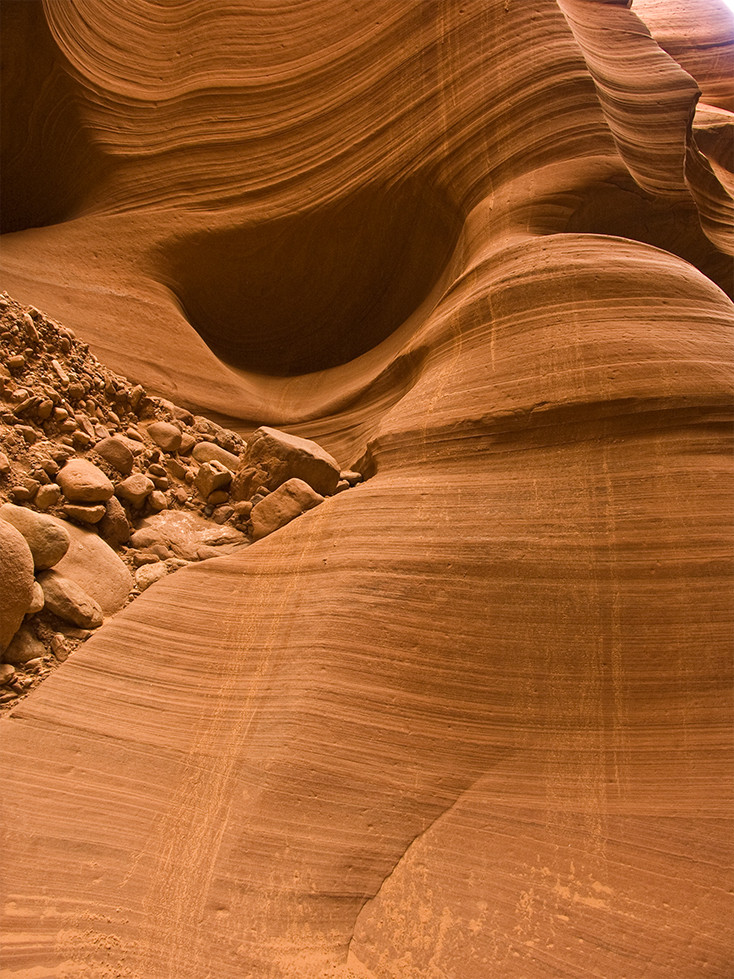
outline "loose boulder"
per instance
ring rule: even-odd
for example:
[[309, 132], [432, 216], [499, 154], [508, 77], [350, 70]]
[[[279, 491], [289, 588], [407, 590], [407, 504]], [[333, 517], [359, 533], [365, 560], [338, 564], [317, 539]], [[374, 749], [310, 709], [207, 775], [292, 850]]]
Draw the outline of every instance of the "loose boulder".
[[129, 502], [137, 508], [141, 508], [144, 504], [148, 496], [152, 493], [155, 488], [154, 484], [150, 478], [139, 473], [137, 473], [128, 477], [119, 484], [116, 489], [117, 496]]
[[333, 495], [340, 478], [340, 466], [334, 458], [315, 442], [268, 427], [262, 427], [256, 430], [244, 454], [243, 468], [252, 468], [263, 473], [264, 477], [261, 484], [272, 490], [276, 489], [291, 478], [297, 478], [309, 484], [319, 495]]
[[66, 498], [73, 503], [103, 503], [113, 495], [114, 489], [113, 484], [101, 470], [87, 459], [70, 459], [58, 473], [57, 480]]
[[4, 661], [17, 667], [45, 655], [46, 651], [45, 647], [36, 637], [26, 624], [19, 628], [4, 654]]
[[294, 478], [284, 483], [258, 503], [251, 512], [252, 540], [257, 541], [284, 526], [304, 512], [323, 502], [324, 497], [315, 492], [312, 487], [302, 480]]
[[68, 552], [55, 568], [62, 576], [75, 582], [100, 606], [105, 616], [112, 615], [124, 606], [127, 601], [132, 585], [132, 578], [128, 569], [107, 543], [99, 537], [97, 533], [58, 520], [67, 527], [71, 541]]
[[4, 520], [0, 520], [0, 653], [6, 649], [22, 622], [24, 616], [30, 607], [33, 599], [34, 571], [32, 554], [26, 540], [16, 528]]
[[41, 574], [38, 579], [43, 590], [46, 608], [63, 620], [83, 628], [95, 628], [101, 625], [103, 620], [102, 610], [97, 602], [87, 594], [81, 586], [52, 569]]
[[123, 476], [127, 476], [132, 472], [134, 461], [133, 453], [125, 442], [119, 437], [113, 436], [102, 439], [94, 447], [96, 453], [118, 472]]
[[192, 455], [195, 460], [201, 463], [216, 461], [221, 463], [228, 468], [231, 472], [235, 472], [239, 466], [240, 462], [239, 457], [223, 448], [215, 443], [207, 441], [203, 441], [195, 445]]
[[44, 570], [55, 566], [64, 556], [70, 546], [70, 537], [65, 527], [51, 517], [25, 508], [8, 503], [0, 506], [0, 519], [14, 526], [24, 537], [30, 549], [36, 571]]
[[175, 452], [181, 447], [182, 434], [181, 429], [176, 425], [168, 422], [160, 421], [155, 422], [148, 426], [148, 434], [155, 443], [166, 452]]

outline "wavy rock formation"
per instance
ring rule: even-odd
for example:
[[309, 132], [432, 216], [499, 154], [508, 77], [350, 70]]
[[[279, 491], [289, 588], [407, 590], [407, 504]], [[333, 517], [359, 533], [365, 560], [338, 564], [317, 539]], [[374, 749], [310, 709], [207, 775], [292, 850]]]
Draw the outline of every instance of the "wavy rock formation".
[[731, 423], [732, 388], [731, 113], [725, 82], [734, 24], [723, 4], [660, 3], [593, 0], [380, 0], [367, 4], [36, 0], [3, 6], [6, 73], [3, 288], [69, 324], [110, 367], [190, 407], [220, 414], [241, 433], [270, 424], [313, 438], [370, 478], [240, 553], [187, 568], [149, 588], [16, 709], [4, 726], [6, 852], [20, 855], [5, 886], [5, 966], [9, 976], [180, 978], [439, 977], [721, 977], [732, 974]]

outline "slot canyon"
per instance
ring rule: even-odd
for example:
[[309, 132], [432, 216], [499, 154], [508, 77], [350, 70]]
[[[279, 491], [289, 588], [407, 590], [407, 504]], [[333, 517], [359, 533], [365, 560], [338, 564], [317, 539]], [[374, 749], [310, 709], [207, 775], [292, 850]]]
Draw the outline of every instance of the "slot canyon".
[[[2, 106], [0, 337], [0, 630], [3, 875], [2, 972], [9, 979], [726, 979], [734, 975], [734, 744], [733, 711], [734, 13], [719, 0], [1, 0]], [[109, 550], [102, 585], [90, 568], [72, 620], [52, 592], [85, 547]], [[39, 558], [28, 523], [70, 540], [68, 557]]]

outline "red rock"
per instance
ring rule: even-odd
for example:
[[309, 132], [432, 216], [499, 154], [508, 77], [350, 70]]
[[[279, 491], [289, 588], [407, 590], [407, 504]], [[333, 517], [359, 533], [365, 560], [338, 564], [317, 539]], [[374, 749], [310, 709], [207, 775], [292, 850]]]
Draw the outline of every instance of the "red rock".
[[135, 507], [140, 508], [143, 506], [146, 500], [154, 490], [154, 484], [149, 478], [139, 473], [135, 473], [120, 482], [115, 489], [115, 494], [119, 497], [129, 502]]
[[182, 433], [180, 428], [174, 423], [162, 422], [155, 422], [148, 426], [148, 434], [158, 446], [167, 452], [176, 452], [181, 446]]
[[315, 492], [309, 484], [299, 479], [293, 478], [288, 480], [253, 507], [250, 516], [253, 540], [257, 541], [279, 529], [303, 513], [323, 502], [324, 497]]
[[87, 459], [69, 459], [59, 471], [57, 481], [67, 499], [73, 503], [103, 503], [113, 495], [114, 489], [113, 485], [104, 473], [96, 466]]
[[26, 540], [12, 524], [0, 520], [0, 654], [4, 651], [15, 634], [32, 602], [34, 580], [33, 575], [34, 566], [31, 552]]
[[[246, 434], [262, 423], [315, 439], [343, 466], [363, 470], [366, 481], [252, 547], [167, 577], [110, 623], [29, 697], [1, 738], [7, 853], [17, 854], [6, 899], [7, 971], [24, 975], [250, 976], [505, 979], [732, 975], [732, 682], [731, 219], [729, 137], [731, 15], [716, 1], [475, 0], [440, 4], [415, 0], [258, 4], [147, 4], [79, 2], [3, 5], [3, 42], [8, 48], [3, 205], [3, 285], [67, 320], [112, 366]], [[653, 40], [634, 10], [658, 12]]]

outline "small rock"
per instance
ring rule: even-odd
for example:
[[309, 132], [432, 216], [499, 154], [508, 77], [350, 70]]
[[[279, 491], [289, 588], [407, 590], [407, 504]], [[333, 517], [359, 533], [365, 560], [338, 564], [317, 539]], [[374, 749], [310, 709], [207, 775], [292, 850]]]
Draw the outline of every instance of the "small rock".
[[180, 461], [174, 458], [168, 458], [166, 461], [166, 466], [169, 474], [178, 479], [184, 479], [188, 470]]
[[70, 544], [70, 538], [67, 531], [46, 515], [37, 513], [31, 510], [8, 503], [0, 507], [0, 519], [12, 524], [24, 537], [31, 551], [36, 571], [48, 569], [56, 565], [67, 552]]
[[102, 520], [105, 515], [105, 506], [102, 504], [75, 504], [67, 503], [62, 507], [62, 511], [67, 518], [83, 525], [92, 525], [97, 524]]
[[113, 485], [104, 473], [96, 466], [87, 459], [70, 459], [58, 473], [57, 480], [68, 500], [73, 503], [103, 503], [113, 495], [114, 489]]
[[279, 529], [304, 512], [320, 504], [324, 498], [302, 479], [292, 478], [281, 485], [260, 502], [254, 506], [251, 513], [252, 539], [256, 541]]
[[26, 425], [17, 425], [15, 429], [23, 438], [28, 445], [32, 445], [36, 443], [40, 437], [38, 431], [30, 426]]
[[364, 480], [362, 474], [356, 471], [348, 470], [340, 472], [340, 479], [345, 480], [351, 488]]
[[334, 491], [334, 496], [346, 490], [350, 489], [350, 485], [348, 481], [341, 478]]
[[77, 450], [85, 450], [93, 443], [94, 439], [84, 432], [80, 431], [72, 432], [72, 443]]
[[8, 368], [13, 372], [22, 370], [26, 365], [26, 359], [21, 353], [8, 358], [6, 362]]
[[178, 451], [182, 455], [188, 455], [192, 450], [196, 444], [196, 439], [188, 433], [183, 433]]
[[229, 493], [225, 490], [215, 490], [206, 499], [207, 504], [216, 507], [227, 502], [229, 498]]
[[213, 519], [217, 524], [221, 525], [227, 522], [234, 513], [234, 507], [226, 505], [216, 508], [213, 514]]
[[167, 509], [168, 503], [164, 494], [161, 490], [157, 489], [150, 493], [148, 500], [148, 504], [151, 510], [155, 513], [157, 513]]
[[[4, 661], [15, 666], [23, 665], [36, 658], [41, 657], [45, 654], [45, 647], [35, 636], [29, 627], [25, 625], [19, 628], [4, 654]], [[53, 572], [46, 572], [52, 575]]]
[[8, 663], [2, 663], [0, 666], [0, 684], [4, 685], [10, 682], [14, 677], [16, 672], [14, 666]]
[[64, 662], [68, 657], [70, 652], [67, 643], [65, 636], [61, 633], [56, 633], [52, 636], [50, 644], [52, 653], [59, 662]]
[[57, 571], [51, 570], [42, 573], [39, 578], [44, 593], [46, 608], [60, 618], [77, 626], [85, 628], [95, 628], [102, 624], [103, 616], [100, 606], [75, 582], [62, 576]]
[[145, 393], [143, 386], [138, 384], [131, 389], [129, 397], [131, 407], [134, 411], [138, 406]]
[[135, 574], [135, 582], [138, 589], [142, 592], [148, 588], [163, 577], [168, 573], [168, 569], [163, 562], [158, 561], [154, 564], [150, 564], [144, 565], [138, 568]]
[[46, 510], [56, 505], [59, 501], [61, 497], [61, 487], [55, 483], [50, 483], [40, 487], [36, 495], [34, 502], [41, 510]]
[[100, 440], [94, 447], [94, 451], [119, 473], [126, 477], [132, 472], [134, 460], [132, 451], [118, 435]]
[[117, 548], [128, 541], [130, 537], [130, 527], [125, 510], [117, 498], [113, 495], [105, 504], [105, 512], [97, 526], [100, 537], [112, 548]]
[[33, 587], [33, 592], [30, 606], [27, 613], [30, 616], [39, 612], [44, 608], [45, 600], [42, 588], [38, 581], [34, 580]]
[[92, 635], [92, 631], [88, 629], [74, 626], [72, 625], [63, 625], [62, 628], [66, 637], [69, 638], [81, 641], [85, 641]]
[[0, 475], [7, 475], [11, 470], [11, 465], [9, 460], [6, 454], [0, 451]]
[[52, 368], [63, 385], [68, 385], [69, 381], [69, 376], [61, 365], [58, 360], [52, 358], [51, 363]]
[[[133, 563], [136, 568], [146, 565], [158, 563], [161, 559], [160, 554], [153, 553], [153, 548], [157, 549], [162, 545], [157, 545], [153, 544], [150, 551], [136, 551], [133, 555]], [[170, 551], [166, 548], [165, 549], [170, 556]]]
[[221, 463], [234, 473], [239, 466], [240, 462], [239, 457], [221, 447], [215, 443], [206, 441], [202, 441], [194, 446], [192, 453], [193, 458], [201, 463], [210, 462], [215, 460]]
[[166, 452], [175, 452], [181, 447], [182, 434], [181, 430], [177, 425], [167, 422], [160, 421], [155, 422], [148, 426], [148, 434], [155, 443]]
[[220, 462], [215, 461], [203, 463], [200, 467], [195, 477], [194, 484], [199, 492], [203, 499], [207, 499], [215, 490], [222, 489], [230, 484], [232, 480], [232, 474], [229, 469]]
[[118, 497], [126, 500], [138, 508], [143, 506], [147, 497], [154, 491], [154, 484], [149, 478], [141, 474], [137, 473], [128, 477], [117, 485], [115, 492]]

